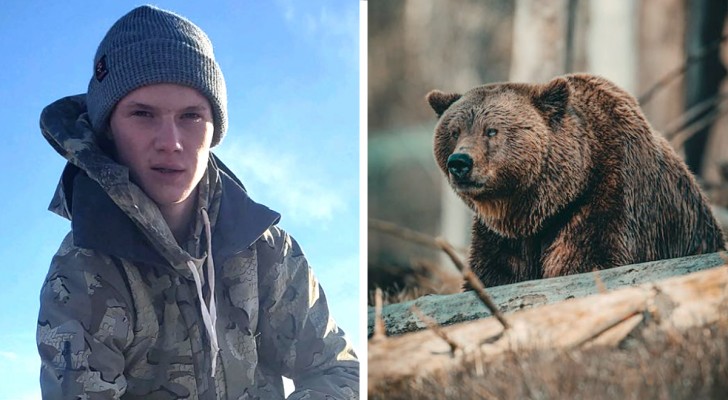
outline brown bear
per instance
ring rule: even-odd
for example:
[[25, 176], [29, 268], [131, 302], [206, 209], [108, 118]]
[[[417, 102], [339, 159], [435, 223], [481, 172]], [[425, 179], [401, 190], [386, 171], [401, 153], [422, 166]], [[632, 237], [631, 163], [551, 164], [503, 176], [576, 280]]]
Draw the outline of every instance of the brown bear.
[[454, 191], [476, 212], [469, 264], [487, 287], [527, 280], [559, 276], [642, 262], [718, 251], [724, 249], [724, 238], [707, 202], [690, 172], [668, 142], [651, 128], [634, 97], [604, 78], [583, 74], [574, 74], [556, 78], [545, 84], [498, 83], [477, 87], [461, 95], [432, 91], [426, 97], [439, 118], [434, 137], [434, 156]]

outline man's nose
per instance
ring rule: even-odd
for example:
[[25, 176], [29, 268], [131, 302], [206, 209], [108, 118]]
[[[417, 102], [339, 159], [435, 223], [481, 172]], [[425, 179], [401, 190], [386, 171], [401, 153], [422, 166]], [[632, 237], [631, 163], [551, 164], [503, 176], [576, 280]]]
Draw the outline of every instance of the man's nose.
[[161, 120], [160, 125], [155, 138], [155, 149], [159, 151], [173, 152], [182, 150], [181, 132], [175, 121], [171, 119], [165, 118]]

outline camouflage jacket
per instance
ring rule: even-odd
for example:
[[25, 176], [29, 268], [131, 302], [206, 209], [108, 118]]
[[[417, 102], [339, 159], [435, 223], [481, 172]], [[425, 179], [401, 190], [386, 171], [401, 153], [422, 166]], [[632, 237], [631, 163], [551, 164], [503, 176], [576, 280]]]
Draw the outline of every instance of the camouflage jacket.
[[85, 112], [84, 95], [61, 99], [47, 107], [41, 115], [41, 132], [53, 147], [69, 161], [49, 209], [71, 220], [72, 229], [53, 259], [42, 289], [36, 342], [42, 361], [40, 381], [44, 398], [55, 399], [272, 399], [284, 397], [282, 375], [293, 379], [296, 389], [288, 398], [358, 398], [359, 364], [349, 342], [328, 313], [326, 299], [296, 242], [276, 225], [280, 215], [251, 200], [236, 177], [213, 155], [198, 191], [198, 215], [186, 244], [178, 245], [154, 203], [128, 179], [128, 170], [107, 157], [91, 130]]

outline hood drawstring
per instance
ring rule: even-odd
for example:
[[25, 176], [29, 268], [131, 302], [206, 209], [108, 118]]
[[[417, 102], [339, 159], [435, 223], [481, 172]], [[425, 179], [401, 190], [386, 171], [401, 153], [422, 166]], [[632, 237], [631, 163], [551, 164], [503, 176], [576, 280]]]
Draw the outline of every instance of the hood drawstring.
[[203, 295], [201, 278], [192, 260], [187, 261], [187, 265], [191, 272], [195, 282], [200, 303], [203, 321], [207, 331], [210, 343], [212, 377], [215, 377], [219, 349], [216, 331], [216, 321], [217, 317], [215, 297], [215, 272], [212, 254], [212, 246], [210, 222], [208, 214], [206, 209], [202, 208], [201, 212], [207, 244], [207, 283], [209, 288], [210, 296], [209, 304], [207, 304]]

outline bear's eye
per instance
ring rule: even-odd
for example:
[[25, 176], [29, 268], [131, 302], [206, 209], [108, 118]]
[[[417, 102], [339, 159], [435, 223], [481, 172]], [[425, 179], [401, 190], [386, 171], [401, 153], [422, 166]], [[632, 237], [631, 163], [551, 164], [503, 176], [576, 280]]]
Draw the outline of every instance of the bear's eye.
[[487, 128], [485, 132], [486, 136], [490, 138], [496, 136], [497, 132], [498, 131], [494, 128]]
[[450, 136], [454, 139], [458, 139], [460, 134], [459, 130], [453, 130], [452, 132], [451, 130]]

